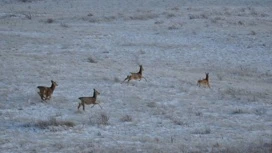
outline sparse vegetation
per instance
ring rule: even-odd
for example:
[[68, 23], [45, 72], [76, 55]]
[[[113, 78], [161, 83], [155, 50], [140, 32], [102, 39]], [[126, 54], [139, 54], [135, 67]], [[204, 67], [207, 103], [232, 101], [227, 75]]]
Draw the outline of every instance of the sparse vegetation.
[[109, 116], [105, 113], [101, 113], [100, 116], [98, 124], [103, 125], [108, 125], [109, 123]]
[[222, 17], [217, 17], [219, 16], [212, 18], [211, 17], [210, 21], [215, 24], [219, 23], [219, 21], [224, 21], [226, 19]]
[[177, 16], [173, 13], [168, 13], [166, 14], [166, 18], [169, 18], [167, 19], [172, 18]]
[[47, 21], [45, 22], [50, 24], [54, 22], [55, 21], [51, 18], [49, 18], [46, 20]]
[[196, 112], [195, 115], [198, 116], [203, 116], [203, 113], [201, 112]]
[[159, 24], [157, 25], [162, 24], [165, 22], [163, 21], [155, 21], [154, 24]]
[[148, 104], [147, 102], [147, 106], [151, 108], [157, 107], [156, 106], [156, 102], [149, 102]]
[[68, 24], [64, 23], [61, 23], [60, 26], [64, 28], [68, 28], [69, 27]]
[[25, 17], [30, 20], [32, 19], [32, 14], [30, 13], [24, 13]]
[[42, 129], [48, 129], [50, 127], [55, 127], [59, 126], [66, 127], [74, 127], [75, 125], [75, 123], [71, 121], [60, 121], [55, 118], [56, 117], [52, 117], [48, 120], [40, 120], [34, 123], [29, 123], [24, 125], [24, 127], [34, 127]]
[[90, 56], [89, 58], [88, 56], [88, 62], [91, 63], [98, 63], [96, 59], [94, 57]]
[[228, 146], [230, 145], [220, 145], [222, 146], [221, 148], [217, 148], [218, 151], [222, 153], [239, 153], [243, 152], [252, 153], [260, 153], [258, 152], [265, 153], [271, 153], [272, 149], [272, 143], [266, 143], [260, 140], [256, 140], [258, 141], [254, 141], [250, 143], [237, 142], [235, 145]]
[[132, 121], [132, 117], [130, 115], [126, 115], [120, 118], [121, 123], [122, 122], [131, 122]]
[[100, 113], [94, 116], [91, 116], [89, 119], [91, 125], [109, 125], [109, 121], [110, 117], [106, 114], [108, 113], [103, 112], [101, 113]]
[[260, 109], [255, 109], [255, 112], [253, 112], [257, 115], [262, 115], [266, 114], [266, 109], [262, 108], [258, 108]]
[[117, 77], [114, 77], [114, 82], [118, 83], [122, 81]]
[[216, 75], [218, 79], [218, 80], [222, 81], [223, 79], [223, 77], [224, 75], [220, 73], [216, 73], [218, 74]]
[[180, 118], [174, 117], [172, 118], [171, 119], [175, 125], [179, 125], [180, 126], [185, 125], [187, 124], [183, 122]]
[[189, 14], [189, 18], [190, 20], [197, 19], [208, 19], [208, 16], [205, 14]]
[[256, 35], [256, 32], [252, 30], [249, 34], [250, 35]]
[[25, 3], [35, 1], [33, 0], [19, 0], [17, 1]]
[[241, 114], [246, 113], [241, 109], [236, 109], [231, 113], [234, 114]]
[[236, 88], [232, 87], [228, 87], [222, 90], [219, 90], [220, 95], [221, 93], [221, 98], [233, 98], [237, 100], [245, 100], [249, 102], [259, 101], [257, 100], [262, 99], [266, 99], [267, 95], [267, 93], [265, 92], [255, 92], [245, 89]]
[[159, 17], [159, 14], [157, 14], [149, 12], [145, 12], [143, 13], [139, 13], [129, 16], [129, 19], [132, 20], [147, 20], [154, 19]]
[[211, 129], [207, 127], [200, 129], [198, 129], [192, 132], [192, 134], [201, 134], [199, 135], [210, 134], [211, 133]]
[[86, 16], [94, 16], [93, 13], [90, 13]]
[[180, 28], [176, 25], [174, 24], [170, 26], [169, 25], [168, 30], [176, 30]]

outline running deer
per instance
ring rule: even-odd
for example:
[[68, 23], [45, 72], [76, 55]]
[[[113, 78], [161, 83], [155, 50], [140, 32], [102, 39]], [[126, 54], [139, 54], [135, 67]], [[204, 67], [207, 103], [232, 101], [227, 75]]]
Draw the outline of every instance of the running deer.
[[122, 83], [123, 83], [127, 80], [128, 80], [127, 82], [128, 84], [130, 80], [139, 80], [139, 81], [143, 78], [147, 81], [145, 77], [144, 78], [142, 74], [144, 70], [142, 65], [138, 65], [140, 66], [140, 69], [138, 73], [133, 73], [132, 71], [130, 76], [129, 74], [124, 80]]
[[197, 84], [199, 87], [202, 86], [207, 87], [207, 85], [210, 89], [209, 78], [209, 73], [206, 73], [206, 78], [201, 80], [198, 80]]
[[39, 91], [38, 93], [43, 101], [48, 100], [50, 100], [53, 93], [56, 87], [57, 85], [58, 87], [58, 84], [52, 80], [51, 81], [52, 84], [51, 87], [40, 86], [36, 87], [40, 90]]
[[93, 97], [79, 97], [79, 98], [81, 101], [78, 106], [78, 110], [81, 106], [82, 104], [84, 112], [85, 110], [85, 104], [88, 105], [93, 104], [93, 106], [91, 108], [95, 106], [97, 103], [99, 105], [101, 109], [102, 109], [102, 108], [96, 100], [98, 95], [100, 95], [100, 93], [96, 90], [94, 88]]

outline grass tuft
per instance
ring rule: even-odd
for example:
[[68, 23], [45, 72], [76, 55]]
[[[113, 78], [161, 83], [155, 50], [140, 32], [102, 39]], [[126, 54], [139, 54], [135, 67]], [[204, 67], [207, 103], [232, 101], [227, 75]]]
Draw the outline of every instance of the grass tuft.
[[232, 113], [233, 114], [244, 114], [245, 112], [243, 110], [239, 109], [235, 109]]
[[211, 129], [207, 127], [206, 127], [202, 129], [198, 129], [192, 132], [192, 134], [198, 134], [202, 135], [207, 134], [211, 134]]
[[55, 21], [51, 18], [49, 18], [46, 20], [47, 21], [45, 22], [50, 24], [54, 22]]
[[121, 123], [122, 122], [131, 122], [132, 121], [132, 117], [130, 115], [126, 115], [120, 118]]
[[89, 120], [91, 125], [109, 125], [109, 121], [110, 117], [104, 112], [101, 113], [91, 117], [90, 118]]
[[88, 60], [89, 63], [97, 63], [97, 60], [93, 57], [89, 57]]
[[48, 120], [40, 120], [34, 123], [35, 124], [29, 123], [24, 125], [24, 127], [34, 127], [42, 129], [48, 129], [50, 127], [56, 127], [60, 126], [65, 127], [74, 127], [75, 125], [75, 123], [71, 121], [59, 121], [55, 118], [53, 117]]

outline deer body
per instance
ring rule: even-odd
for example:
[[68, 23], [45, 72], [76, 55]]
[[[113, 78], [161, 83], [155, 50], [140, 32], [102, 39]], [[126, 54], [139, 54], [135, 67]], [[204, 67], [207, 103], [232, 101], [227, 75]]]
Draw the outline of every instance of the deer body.
[[58, 84], [52, 80], [51, 81], [52, 84], [51, 87], [40, 86], [36, 87], [40, 90], [39, 91], [38, 93], [43, 101], [46, 100], [50, 100], [53, 93], [56, 87], [57, 85], [58, 87]]
[[100, 107], [102, 110], [102, 108], [99, 104], [99, 103], [96, 102], [97, 96], [97, 95], [101, 94], [99, 92], [94, 89], [93, 97], [79, 97], [80, 101], [81, 101], [78, 106], [78, 110], [82, 105], [83, 107], [84, 112], [85, 110], [85, 104], [88, 105], [92, 104], [94, 105], [90, 108], [94, 107], [97, 103]]
[[126, 81], [126, 79], [128, 84], [130, 80], [139, 80], [140, 81], [143, 77], [146, 81], [145, 76], [144, 78], [142, 74], [144, 70], [142, 65], [140, 65], [140, 68], [138, 73], [133, 73], [132, 71], [130, 76], [129, 74], [124, 80], [122, 83]]
[[206, 78], [201, 80], [198, 80], [197, 84], [200, 88], [200, 86], [209, 87], [210, 89], [209, 78], [209, 73], [206, 73]]

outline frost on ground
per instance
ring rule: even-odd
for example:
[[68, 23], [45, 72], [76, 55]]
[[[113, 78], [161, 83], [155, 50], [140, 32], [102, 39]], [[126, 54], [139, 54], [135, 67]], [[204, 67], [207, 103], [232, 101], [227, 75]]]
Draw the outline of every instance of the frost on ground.
[[[2, 152], [134, 152], [238, 152], [272, 152], [272, 110], [271, 93], [272, 73], [271, 69], [272, 61], [272, 4], [270, 0], [259, 1], [255, 0], [226, 2], [222, 0], [216, 1], [182, 1], [178, 0], [164, 1], [150, 0], [120, 1], [103, 0], [99, 1], [83, 0], [79, 1], [65, 0], [2, 0], [0, 4], [0, 133], [0, 147]], [[92, 96], [93, 88], [100, 92], [98, 99], [103, 109], [98, 106], [86, 106], [86, 111], [76, 110], [81, 96]], [[57, 81], [58, 85], [50, 101], [42, 103], [37, 92], [37, 85], [50, 86], [50, 80]], [[147, 80], [131, 81], [128, 85], [120, 83], [132, 72], [137, 72], [141, 63], [144, 68], [143, 74]], [[196, 81], [205, 77], [205, 72], [209, 72], [211, 88], [198, 87]]]

